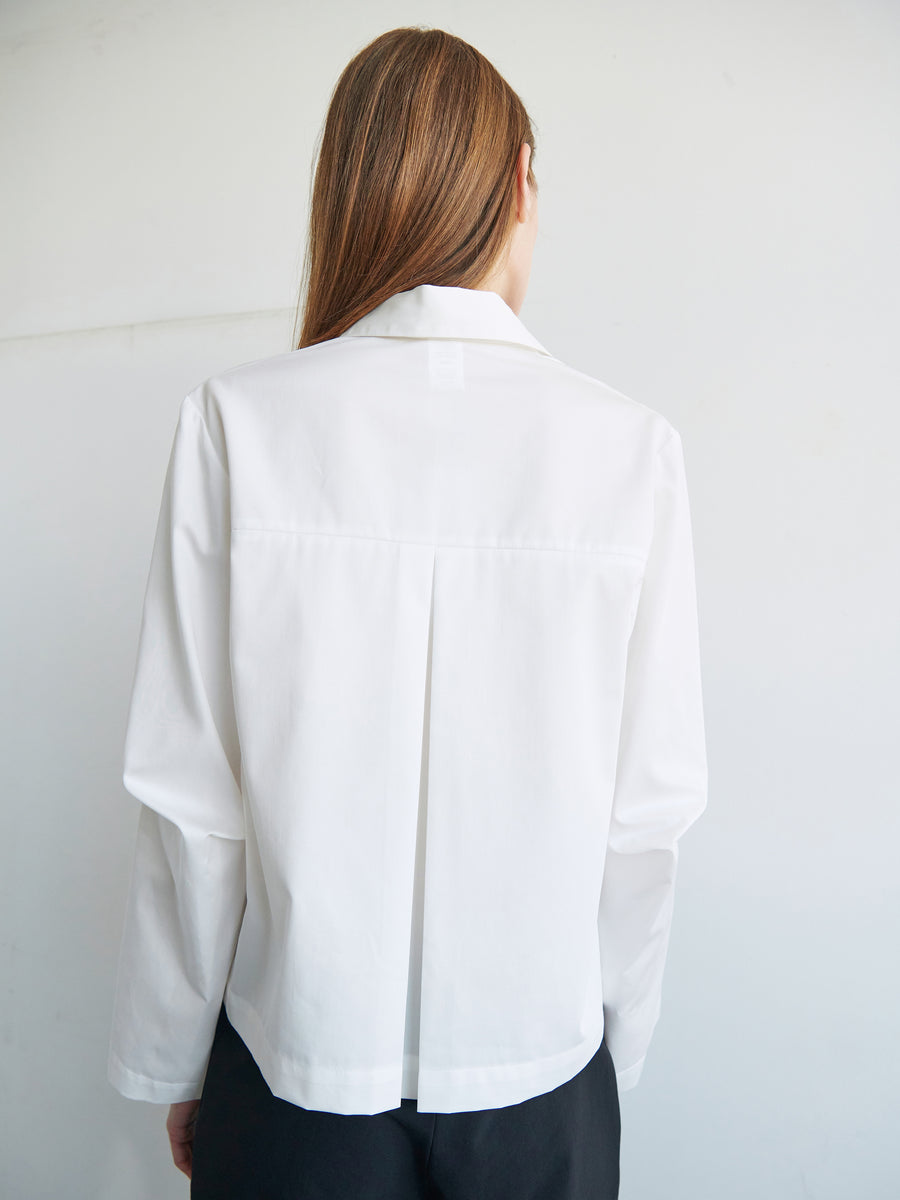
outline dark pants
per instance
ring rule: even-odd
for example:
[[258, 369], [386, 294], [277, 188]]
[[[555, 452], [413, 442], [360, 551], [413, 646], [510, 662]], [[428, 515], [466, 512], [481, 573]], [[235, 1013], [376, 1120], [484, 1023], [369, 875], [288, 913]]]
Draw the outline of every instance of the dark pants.
[[193, 1171], [190, 1193], [193, 1200], [616, 1200], [619, 1186], [620, 1113], [614, 1068], [605, 1040], [586, 1067], [556, 1089], [509, 1106], [452, 1113], [418, 1112], [415, 1099], [403, 1099], [398, 1108], [375, 1114], [339, 1114], [306, 1109], [274, 1096], [245, 1045], [229, 1021], [222, 1006], [194, 1132]]

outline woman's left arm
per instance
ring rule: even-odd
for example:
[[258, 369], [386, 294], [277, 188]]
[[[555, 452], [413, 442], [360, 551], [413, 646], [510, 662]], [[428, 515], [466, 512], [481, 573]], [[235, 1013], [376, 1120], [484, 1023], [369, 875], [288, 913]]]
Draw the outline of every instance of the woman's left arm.
[[242, 919], [246, 898], [241, 763], [232, 692], [229, 650], [230, 484], [226, 461], [211, 436], [194, 392], [183, 399], [168, 465], [145, 595], [125, 743], [123, 780], [127, 790], [141, 802], [134, 858], [120, 951], [108, 1065], [109, 1081], [126, 1097], [179, 1105], [200, 1097], [216, 1025]]

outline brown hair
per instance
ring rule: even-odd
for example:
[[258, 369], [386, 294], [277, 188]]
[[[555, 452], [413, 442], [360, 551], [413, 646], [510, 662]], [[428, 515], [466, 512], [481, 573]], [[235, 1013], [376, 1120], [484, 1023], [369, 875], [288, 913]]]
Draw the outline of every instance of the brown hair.
[[[535, 149], [532, 125], [521, 100], [490, 62], [467, 42], [442, 30], [410, 27], [385, 32], [356, 54], [343, 71], [330, 99], [313, 184], [304, 269], [298, 311], [306, 298], [301, 332], [296, 349], [336, 337], [391, 295], [424, 284], [475, 287], [497, 266], [508, 245], [516, 214], [516, 166], [523, 141]], [[530, 164], [527, 181], [537, 187]]]

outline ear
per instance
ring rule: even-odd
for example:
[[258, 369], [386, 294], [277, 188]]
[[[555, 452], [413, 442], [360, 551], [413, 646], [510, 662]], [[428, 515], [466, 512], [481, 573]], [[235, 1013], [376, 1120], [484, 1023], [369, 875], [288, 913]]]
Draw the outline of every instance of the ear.
[[534, 200], [533, 191], [529, 185], [527, 179], [531, 153], [531, 146], [523, 141], [519, 152], [516, 171], [517, 181], [517, 220], [521, 223], [526, 222], [529, 218]]

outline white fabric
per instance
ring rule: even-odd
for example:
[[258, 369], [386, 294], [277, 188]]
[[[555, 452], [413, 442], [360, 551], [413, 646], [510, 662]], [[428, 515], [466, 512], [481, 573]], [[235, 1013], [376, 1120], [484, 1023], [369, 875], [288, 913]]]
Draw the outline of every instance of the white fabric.
[[181, 401], [147, 582], [124, 752], [124, 787], [142, 803], [120, 959], [109, 1055], [109, 1079], [125, 1096], [166, 1103], [200, 1096], [221, 1000], [275, 1095], [305, 1107], [352, 1114], [381, 1112], [416, 1094], [420, 1110], [444, 1112], [509, 1105], [563, 1084], [589, 1062], [605, 1031], [621, 1090], [636, 1084], [658, 1015], [679, 838], [705, 807], [707, 779], [691, 526], [680, 435], [662, 415], [556, 360], [495, 292], [425, 285], [394, 296], [335, 340], [237, 366], [200, 383]]

